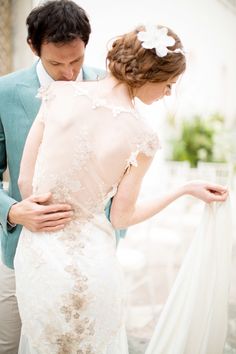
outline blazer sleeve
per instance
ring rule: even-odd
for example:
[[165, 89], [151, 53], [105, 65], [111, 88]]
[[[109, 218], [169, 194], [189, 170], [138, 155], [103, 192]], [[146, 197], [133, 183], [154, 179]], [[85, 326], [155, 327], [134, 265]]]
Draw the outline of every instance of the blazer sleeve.
[[2, 226], [5, 233], [6, 233], [10, 231], [15, 227], [13, 227], [9, 225], [7, 220], [9, 211], [11, 206], [17, 202], [17, 201], [10, 197], [7, 192], [3, 188], [3, 174], [4, 172], [7, 168], [7, 159], [6, 155], [5, 136], [4, 131], [1, 120], [0, 118], [0, 222]]
[[[120, 240], [120, 239], [125, 237], [127, 232], [127, 229], [115, 229], [115, 232], [117, 244]], [[108, 220], [110, 221], [110, 212], [112, 201], [112, 199], [110, 199], [105, 207], [105, 214]]]

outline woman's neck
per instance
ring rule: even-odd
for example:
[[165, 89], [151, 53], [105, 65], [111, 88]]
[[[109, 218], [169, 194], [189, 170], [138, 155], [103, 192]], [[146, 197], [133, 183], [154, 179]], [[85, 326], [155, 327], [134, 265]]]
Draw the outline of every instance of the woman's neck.
[[113, 76], [109, 73], [105, 78], [99, 81], [98, 82], [98, 90], [99, 96], [104, 98], [107, 100], [112, 102], [117, 105], [124, 106], [128, 108], [134, 108], [133, 99], [132, 95], [131, 90], [128, 85], [118, 80]]

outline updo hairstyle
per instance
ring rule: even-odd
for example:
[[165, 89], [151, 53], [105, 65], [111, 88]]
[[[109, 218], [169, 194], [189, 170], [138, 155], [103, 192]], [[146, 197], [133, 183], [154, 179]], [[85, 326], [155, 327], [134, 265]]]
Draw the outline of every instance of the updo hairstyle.
[[[143, 48], [142, 43], [137, 37], [137, 34], [141, 31], [145, 31], [145, 26], [140, 26], [133, 31], [119, 37], [113, 42], [112, 46], [107, 55], [107, 66], [112, 75], [118, 80], [123, 83], [125, 83], [131, 88], [139, 88], [147, 82], [157, 83], [158, 82], [164, 82], [181, 74], [185, 71], [186, 65], [185, 55], [181, 51], [180, 53], [170, 52], [164, 57], [159, 57], [156, 53], [155, 48], [151, 49], [147, 49]], [[173, 46], [167, 48], [172, 51], [179, 49], [183, 50], [182, 44], [178, 36], [170, 29], [165, 26], [168, 30], [167, 34], [175, 39], [175, 42]], [[162, 26], [158, 26], [158, 28], [162, 28]]]

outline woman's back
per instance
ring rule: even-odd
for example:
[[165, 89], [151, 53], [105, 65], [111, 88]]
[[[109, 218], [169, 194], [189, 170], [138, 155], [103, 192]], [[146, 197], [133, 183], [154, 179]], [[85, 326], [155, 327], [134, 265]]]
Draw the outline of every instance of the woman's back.
[[45, 125], [44, 134], [37, 161], [33, 184], [35, 193], [51, 191], [55, 201], [64, 201], [72, 204], [75, 211], [75, 217], [88, 219], [92, 214], [103, 212], [107, 200], [114, 195], [118, 184], [129, 164], [135, 164], [137, 153], [143, 152], [149, 155], [154, 153], [158, 144], [157, 136], [149, 129], [134, 109], [126, 108], [118, 105], [117, 97], [114, 105], [112, 95], [110, 101], [98, 96], [98, 82], [77, 83], [73, 82], [56, 82], [42, 93], [43, 104], [39, 114]]

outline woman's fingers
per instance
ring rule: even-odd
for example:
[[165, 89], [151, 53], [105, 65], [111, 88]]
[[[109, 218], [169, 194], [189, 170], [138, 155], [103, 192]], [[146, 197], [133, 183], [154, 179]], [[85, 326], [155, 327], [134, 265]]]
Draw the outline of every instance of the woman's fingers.
[[228, 191], [226, 190], [227, 191], [222, 191], [208, 190], [208, 194], [209, 200], [208, 202], [218, 201], [221, 202], [226, 200], [228, 196]]
[[222, 193], [227, 192], [228, 189], [226, 189], [228, 188], [222, 185], [216, 184], [210, 183], [212, 184], [207, 184], [206, 187], [209, 191], [214, 192]]

